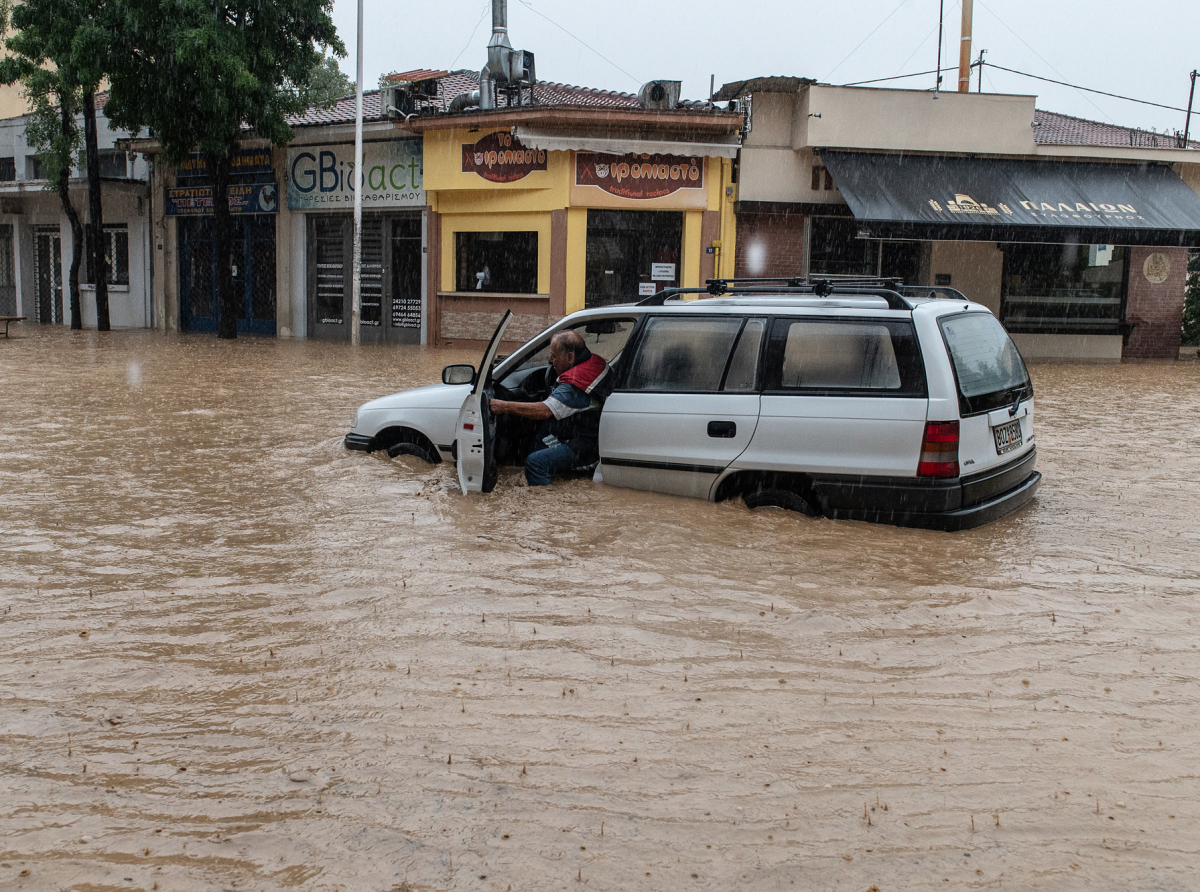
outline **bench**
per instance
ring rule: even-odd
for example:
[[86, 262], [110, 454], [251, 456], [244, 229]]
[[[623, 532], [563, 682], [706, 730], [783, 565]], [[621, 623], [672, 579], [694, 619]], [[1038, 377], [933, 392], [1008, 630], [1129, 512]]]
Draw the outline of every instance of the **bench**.
[[3, 322], [5, 326], [5, 338], [9, 338], [9, 331], [8, 331], [10, 323], [15, 322], [23, 322], [28, 317], [14, 316], [0, 316], [0, 322]]

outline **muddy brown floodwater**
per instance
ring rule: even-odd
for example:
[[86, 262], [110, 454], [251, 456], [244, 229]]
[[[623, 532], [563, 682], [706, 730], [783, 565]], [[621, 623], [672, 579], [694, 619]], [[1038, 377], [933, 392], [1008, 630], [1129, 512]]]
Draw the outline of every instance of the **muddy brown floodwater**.
[[0, 889], [104, 890], [795, 889], [1195, 889], [1200, 887], [1200, 607], [1198, 577], [1200, 363], [1035, 366], [1042, 490], [1022, 512], [980, 530], [947, 535], [626, 492], [582, 480], [529, 491], [507, 471], [493, 496], [461, 497], [451, 467], [344, 451], [340, 440], [362, 400], [435, 380], [445, 362], [476, 359], [473, 351], [349, 348], [312, 343], [130, 333], [72, 333], [24, 325], [0, 353]]

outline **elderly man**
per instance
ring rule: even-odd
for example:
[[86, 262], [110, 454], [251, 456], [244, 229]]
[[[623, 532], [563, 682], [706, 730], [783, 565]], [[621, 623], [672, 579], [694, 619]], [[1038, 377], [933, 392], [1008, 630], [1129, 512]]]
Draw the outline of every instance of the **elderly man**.
[[553, 476], [597, 461], [600, 403], [592, 394], [608, 371], [605, 359], [588, 351], [582, 336], [574, 331], [563, 331], [552, 337], [549, 361], [557, 376], [557, 382], [549, 396], [542, 402], [520, 402], [492, 399], [489, 405], [495, 414], [512, 414], [540, 422], [533, 449], [525, 461], [526, 480], [530, 486], [549, 485]]

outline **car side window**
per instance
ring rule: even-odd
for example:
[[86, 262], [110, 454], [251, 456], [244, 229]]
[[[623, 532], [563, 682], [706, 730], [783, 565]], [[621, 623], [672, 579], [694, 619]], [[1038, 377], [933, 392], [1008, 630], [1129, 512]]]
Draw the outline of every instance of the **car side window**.
[[[587, 320], [560, 330], [575, 330], [582, 336], [589, 350], [610, 362], [621, 352], [636, 324], [636, 318], [603, 318]], [[549, 365], [549, 357], [551, 336], [547, 336], [536, 349], [523, 359], [513, 372], [517, 372], [532, 368]]]
[[915, 395], [925, 393], [924, 375], [915, 334], [910, 323], [879, 320], [826, 320], [786, 318], [776, 320], [772, 330], [769, 353], [767, 389], [788, 391]]
[[765, 320], [753, 319], [748, 321], [742, 331], [730, 362], [723, 387], [723, 391], [750, 392], [757, 390], [757, 373], [760, 348], [765, 327]]
[[625, 386], [626, 390], [666, 392], [710, 392], [718, 390], [732, 349], [742, 323], [741, 318], [657, 317], [649, 320], [640, 339]]

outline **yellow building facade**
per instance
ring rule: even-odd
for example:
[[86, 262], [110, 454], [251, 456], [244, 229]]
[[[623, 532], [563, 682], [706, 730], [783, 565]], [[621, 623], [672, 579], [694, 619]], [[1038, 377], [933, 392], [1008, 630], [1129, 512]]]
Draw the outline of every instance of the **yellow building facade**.
[[[503, 310], [514, 311], [508, 337], [521, 342], [565, 315], [589, 307], [634, 301], [668, 287], [698, 287], [708, 278], [733, 275], [735, 175], [727, 143], [678, 142], [616, 136], [594, 141], [561, 129], [550, 136], [507, 122], [459, 121], [456, 126], [423, 128], [423, 178], [428, 210], [429, 342], [443, 344], [485, 341]], [[736, 133], [737, 120], [723, 119], [723, 129]]]

